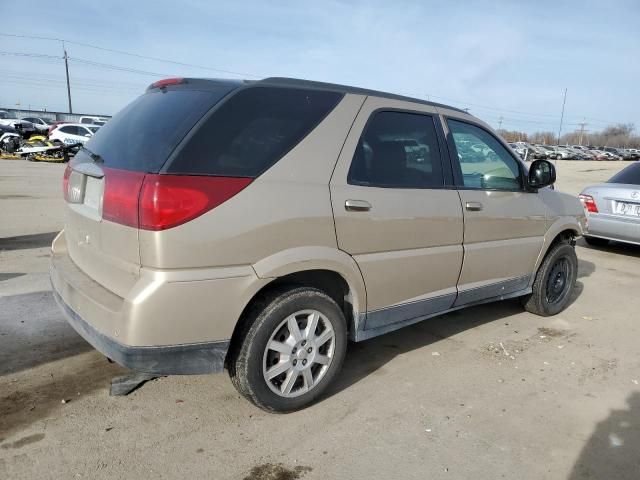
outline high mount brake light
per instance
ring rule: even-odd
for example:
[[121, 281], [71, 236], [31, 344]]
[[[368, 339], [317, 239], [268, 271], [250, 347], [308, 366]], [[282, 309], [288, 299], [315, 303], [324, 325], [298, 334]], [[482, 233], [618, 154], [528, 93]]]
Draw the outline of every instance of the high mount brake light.
[[587, 212], [594, 213], [598, 213], [598, 209], [594, 199], [591, 195], [579, 194], [579, 198], [583, 204]]
[[168, 79], [163, 79], [155, 82], [148, 88], [163, 88], [172, 85], [176, 85], [180, 84], [185, 83], [185, 82], [184, 78], [166, 78]]

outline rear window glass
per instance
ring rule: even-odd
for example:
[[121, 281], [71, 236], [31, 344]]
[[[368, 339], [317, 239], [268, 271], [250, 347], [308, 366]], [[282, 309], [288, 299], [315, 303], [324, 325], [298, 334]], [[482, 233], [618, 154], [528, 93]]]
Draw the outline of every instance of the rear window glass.
[[640, 163], [635, 163], [628, 166], [624, 169], [612, 177], [608, 182], [609, 183], [625, 184], [634, 185], [640, 185]]
[[102, 126], [85, 146], [93, 153], [101, 157], [106, 167], [154, 173], [158, 172], [176, 146], [203, 115], [236, 85], [221, 85], [208, 90], [171, 89], [161, 90], [153, 90], [139, 97]]
[[167, 168], [167, 173], [208, 175], [256, 177], [273, 165], [306, 136], [335, 106], [342, 97], [340, 93], [333, 92], [271, 87], [252, 87], [237, 92], [214, 111], [188, 140]]

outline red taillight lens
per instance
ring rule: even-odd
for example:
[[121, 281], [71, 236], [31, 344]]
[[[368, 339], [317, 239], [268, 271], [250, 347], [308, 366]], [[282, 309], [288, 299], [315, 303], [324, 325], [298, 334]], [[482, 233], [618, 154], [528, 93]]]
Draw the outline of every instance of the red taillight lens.
[[138, 220], [138, 201], [145, 174], [141, 172], [136, 172], [106, 168], [103, 167], [104, 175], [104, 188], [102, 218], [117, 223], [138, 228], [139, 223]]
[[180, 84], [184, 82], [184, 78], [166, 78], [168, 79], [163, 79], [155, 82], [148, 88], [162, 88], [171, 85], [175, 85]]
[[71, 167], [67, 164], [66, 168], [64, 172], [63, 181], [63, 191], [64, 199], [69, 202], [69, 194], [68, 190], [69, 178], [72, 171]]
[[588, 195], [581, 194], [580, 193], [579, 198], [583, 204], [583, 205], [587, 211], [587, 212], [594, 213], [598, 213], [598, 209], [594, 199], [592, 196]]
[[147, 174], [142, 187], [139, 204], [139, 228], [149, 230], [163, 230], [174, 227], [189, 221], [218, 206], [238, 193], [254, 180], [250, 178], [167, 175]]

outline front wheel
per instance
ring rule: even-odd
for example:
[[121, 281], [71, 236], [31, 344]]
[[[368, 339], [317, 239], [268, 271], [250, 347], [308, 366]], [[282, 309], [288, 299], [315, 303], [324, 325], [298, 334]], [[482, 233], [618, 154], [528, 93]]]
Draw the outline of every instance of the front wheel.
[[238, 391], [255, 405], [267, 411], [286, 412], [301, 409], [315, 401], [329, 386], [340, 370], [346, 353], [347, 337], [346, 321], [341, 310], [333, 299], [318, 289], [299, 287], [276, 291], [255, 302], [245, 318], [245, 332], [232, 349], [228, 363], [231, 380]]
[[577, 277], [578, 262], [574, 247], [567, 243], [561, 242], [552, 247], [537, 271], [531, 294], [523, 298], [523, 305], [527, 311], [543, 316], [555, 315], [565, 309], [570, 301]]

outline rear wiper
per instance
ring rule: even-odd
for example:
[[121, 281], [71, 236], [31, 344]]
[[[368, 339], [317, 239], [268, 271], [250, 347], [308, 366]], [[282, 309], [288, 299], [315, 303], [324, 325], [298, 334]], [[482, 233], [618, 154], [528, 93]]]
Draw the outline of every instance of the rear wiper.
[[91, 151], [87, 148], [85, 146], [81, 146], [81, 148], [80, 149], [84, 151], [91, 157], [94, 162], [99, 163], [104, 163], [104, 159], [99, 155]]

